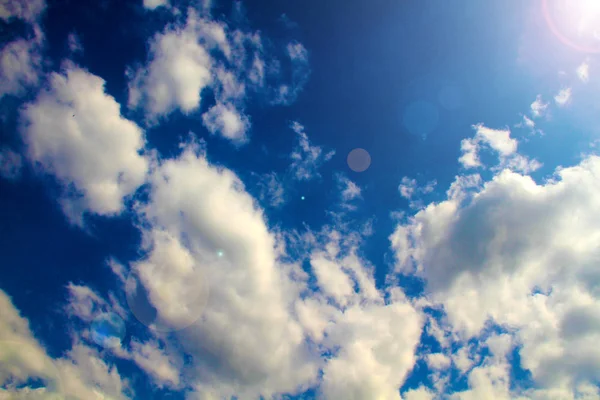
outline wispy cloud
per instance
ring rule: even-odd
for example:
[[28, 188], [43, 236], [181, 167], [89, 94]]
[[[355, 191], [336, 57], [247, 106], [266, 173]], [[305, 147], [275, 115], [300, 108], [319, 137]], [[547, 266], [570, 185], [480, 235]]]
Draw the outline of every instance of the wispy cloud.
[[311, 144], [306, 133], [303, 126], [297, 122], [291, 123], [291, 129], [297, 134], [298, 144], [290, 156], [292, 163], [290, 169], [296, 179], [305, 181], [320, 177], [319, 169], [323, 164], [331, 159], [335, 154], [334, 150], [324, 152], [323, 148]]

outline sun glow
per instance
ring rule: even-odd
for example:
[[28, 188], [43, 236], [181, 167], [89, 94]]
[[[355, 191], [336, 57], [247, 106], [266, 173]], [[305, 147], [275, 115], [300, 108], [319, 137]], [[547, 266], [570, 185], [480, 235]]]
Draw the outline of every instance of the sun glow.
[[554, 34], [560, 41], [569, 46], [580, 51], [590, 53], [596, 53], [600, 52], [600, 0], [542, 0], [544, 16], [550, 28]]

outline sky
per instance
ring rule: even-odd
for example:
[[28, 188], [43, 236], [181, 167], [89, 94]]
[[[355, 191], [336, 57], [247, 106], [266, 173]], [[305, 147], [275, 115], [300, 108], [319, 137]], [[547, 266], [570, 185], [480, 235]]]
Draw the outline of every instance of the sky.
[[7, 0], [0, 5], [0, 399], [367, 400], [600, 399], [600, 99], [600, 24], [600, 3], [595, 0], [420, 1], [178, 0]]

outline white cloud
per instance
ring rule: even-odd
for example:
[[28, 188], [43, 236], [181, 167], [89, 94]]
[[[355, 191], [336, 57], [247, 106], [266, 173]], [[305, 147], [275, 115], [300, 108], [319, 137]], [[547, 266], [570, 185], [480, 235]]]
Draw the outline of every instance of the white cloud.
[[76, 285], [70, 282], [67, 287], [69, 295], [69, 301], [66, 307], [66, 310], [69, 315], [74, 316], [86, 322], [92, 321], [94, 317], [104, 310], [107, 305], [106, 301], [103, 299], [95, 292], [87, 286]]
[[500, 162], [491, 169], [496, 170], [509, 169], [518, 172], [528, 173], [541, 167], [541, 163], [534, 159], [530, 159], [527, 157], [517, 153], [518, 141], [510, 136], [511, 133], [509, 129], [499, 130], [493, 129], [486, 127], [482, 124], [478, 124], [473, 126], [476, 132], [475, 137], [461, 140], [461, 150], [462, 154], [459, 161], [464, 168], [469, 169], [483, 166], [479, 154], [483, 148], [488, 147], [495, 151], [498, 155]]
[[0, 17], [6, 21], [15, 18], [22, 19], [30, 23], [34, 23], [45, 9], [46, 8], [46, 4], [45, 0], [11, 0], [9, 1], [3, 1], [0, 5]]
[[131, 343], [131, 351], [130, 356], [137, 365], [144, 371], [150, 375], [159, 388], [167, 387], [175, 389], [180, 385], [180, 375], [181, 365], [170, 357], [168, 353], [156, 341], [150, 342], [142, 343], [134, 339]]
[[218, 47], [226, 53], [229, 49], [223, 26], [198, 17], [194, 12], [190, 11], [186, 25], [180, 29], [171, 28], [162, 33], [156, 35], [150, 42], [150, 58], [149, 65], [133, 74], [130, 84], [129, 105], [133, 107], [143, 106], [151, 120], [164, 116], [179, 108], [185, 113], [193, 112], [200, 106], [202, 90], [213, 83], [212, 70], [214, 62], [210, 54], [211, 48]]
[[478, 167], [482, 165], [478, 155], [479, 147], [477, 142], [475, 139], [467, 138], [461, 141], [461, 151], [462, 155], [459, 159], [459, 161], [464, 168], [473, 168]]
[[536, 118], [543, 116], [546, 112], [549, 104], [544, 102], [541, 95], [536, 96], [536, 100], [532, 103], [530, 107], [531, 111], [533, 117]]
[[[75, 343], [63, 358], [55, 359], [50, 358], [31, 332], [27, 320], [21, 317], [9, 297], [0, 290], [0, 361], [0, 383], [3, 387], [0, 391], [0, 396], [8, 395], [10, 399], [15, 398], [27, 399], [31, 398], [46, 399], [54, 398], [58, 395], [80, 400], [100, 400], [108, 398], [117, 400], [130, 398], [124, 393], [131, 391], [128, 382], [121, 378], [116, 368], [103, 361], [94, 350], [80, 344]], [[43, 388], [33, 390], [27, 387], [17, 389], [14, 384], [26, 384], [31, 378], [40, 378], [44, 384]]]
[[405, 176], [405, 177], [402, 178], [401, 183], [398, 188], [399, 192], [402, 197], [407, 199], [411, 199], [417, 188], [417, 184], [416, 180]]
[[[545, 390], [560, 388], [573, 392], [578, 385], [598, 381], [600, 368], [600, 354], [589, 344], [594, 340], [600, 340], [600, 328], [596, 324], [600, 294], [600, 276], [594, 268], [600, 256], [597, 244], [600, 239], [600, 222], [594, 210], [600, 203], [600, 158], [592, 156], [573, 167], [558, 169], [555, 179], [539, 185], [529, 177], [505, 169], [474, 192], [465, 192], [461, 183], [449, 192], [448, 200], [430, 205], [415, 215], [408, 224], [398, 226], [391, 238], [397, 257], [397, 271], [414, 272], [426, 279], [428, 298], [444, 307], [450, 325], [464, 338], [475, 336], [489, 323], [511, 327], [519, 343], [522, 366], [531, 372], [538, 389]], [[477, 399], [498, 388], [497, 396], [508, 396], [503, 387], [489, 384], [504, 379], [504, 366], [487, 366], [471, 373], [470, 378], [481, 391], [473, 394]]]
[[423, 387], [420, 387], [416, 389], [412, 389], [408, 391], [403, 394], [405, 400], [433, 400], [436, 398], [434, 392], [427, 388]]
[[567, 88], [560, 90], [558, 94], [554, 97], [554, 99], [557, 105], [561, 107], [566, 105], [570, 103], [572, 96], [572, 92], [571, 88]]
[[478, 124], [473, 127], [476, 131], [476, 138], [488, 145], [494, 150], [499, 153], [499, 156], [506, 157], [516, 152], [517, 148], [517, 140], [510, 137], [510, 130], [507, 129], [503, 130], [497, 130], [486, 127], [482, 124]]
[[[210, 393], [218, 397], [268, 395], [279, 392], [295, 391], [298, 385], [314, 382], [317, 372], [316, 357], [311, 355], [304, 341], [303, 330], [290, 312], [290, 307], [299, 290], [276, 261], [275, 238], [267, 229], [261, 210], [257, 209], [253, 200], [244, 190], [241, 182], [231, 171], [211, 166], [198, 148], [190, 145], [179, 158], [165, 161], [153, 174], [149, 203], [140, 209], [153, 228], [144, 234], [149, 251], [148, 258], [133, 265], [148, 293], [149, 298], [163, 324], [175, 328], [187, 326], [197, 320], [198, 322], [177, 333], [178, 341], [185, 351], [194, 356], [194, 364], [187, 367], [188, 373], [195, 378], [190, 382], [199, 398]], [[197, 306], [198, 292], [208, 291], [209, 299]]]
[[432, 369], [437, 370], [441, 370], [445, 369], [449, 367], [451, 363], [451, 359], [443, 353], [431, 353], [426, 355], [426, 359], [427, 365]]
[[220, 134], [226, 138], [240, 144], [244, 143], [248, 140], [247, 135], [250, 125], [250, 121], [248, 117], [242, 114], [230, 104], [218, 103], [201, 116], [205, 127], [213, 134]]
[[[188, 394], [189, 399], [226, 398], [236, 395], [240, 398], [272, 397], [284, 393], [299, 393], [316, 386], [326, 399], [351, 398], [399, 398], [398, 391], [413, 364], [423, 322], [419, 313], [398, 290], [393, 290], [387, 302], [375, 286], [374, 268], [357, 255], [361, 239], [358, 233], [338, 231], [328, 228], [316, 236], [310, 232], [303, 236], [318, 290], [309, 289], [307, 273], [302, 270], [300, 262], [282, 261], [289, 258], [281, 238], [269, 231], [261, 210], [246, 192], [242, 183], [231, 171], [208, 164], [201, 146], [191, 143], [177, 159], [164, 160], [152, 174], [148, 203], [135, 207], [144, 221], [142, 253], [147, 254], [143, 259], [132, 264], [132, 269], [147, 292], [149, 301], [159, 314], [156, 324], [178, 331], [172, 335], [174, 353], [152, 341], [142, 352], [143, 345], [135, 344], [125, 357], [133, 359], [152, 376], [158, 385], [193, 388]], [[183, 351], [192, 357], [193, 363], [182, 364]], [[205, 292], [209, 298], [198, 301], [198, 292]], [[319, 381], [319, 369], [323, 374], [323, 381]], [[327, 302], [335, 297], [337, 305]]]
[[120, 105], [104, 91], [104, 80], [72, 65], [67, 65], [64, 72], [51, 74], [48, 87], [39, 94], [35, 101], [26, 105], [21, 114], [21, 131], [26, 144], [28, 158], [47, 172], [54, 175], [64, 186], [66, 190], [63, 205], [66, 213], [74, 222], [81, 223], [81, 214], [87, 211], [103, 215], [111, 215], [121, 212], [124, 199], [135, 192], [144, 181], [149, 162], [140, 152], [144, 145], [143, 131], [134, 123], [120, 116]]
[[421, 319], [415, 310], [407, 303], [398, 302], [387, 306], [379, 305], [366, 305], [362, 307], [357, 306], [347, 309], [344, 313], [328, 330], [328, 342], [341, 348], [336, 356], [329, 360], [323, 371], [323, 382], [320, 389], [326, 399], [330, 400], [341, 399], [400, 399], [399, 389], [408, 373], [413, 367], [415, 360], [414, 350], [419, 341], [421, 330]]
[[358, 185], [347, 178], [343, 176], [340, 181], [342, 185], [343, 189], [341, 195], [343, 201], [350, 201], [357, 198], [361, 198], [361, 189]]
[[238, 79], [234, 73], [222, 67], [217, 67], [215, 72], [216, 80], [219, 84], [216, 90], [218, 99], [223, 102], [243, 99], [246, 93], [244, 83]]
[[0, 177], [5, 179], [14, 180], [19, 178], [21, 174], [22, 164], [22, 157], [18, 154], [8, 148], [0, 148]]
[[333, 150], [323, 154], [323, 148], [318, 146], [311, 145], [302, 125], [297, 122], [293, 122], [291, 127], [298, 136], [298, 144], [291, 155], [292, 162], [290, 169], [295, 178], [299, 180], [309, 180], [320, 177], [318, 170], [323, 164], [331, 159], [335, 153]]
[[162, 6], [169, 6], [169, 0], [143, 0], [143, 4], [145, 8], [152, 10]]
[[525, 115], [523, 115], [523, 119], [525, 126], [526, 126], [533, 129], [534, 127], [535, 129], [535, 122], [531, 119]]
[[582, 82], [587, 83], [589, 80], [589, 72], [590, 66], [589, 62], [585, 61], [577, 68], [576, 72], [579, 78]]
[[27, 40], [23, 39], [20, 39], [7, 43], [0, 51], [0, 79], [3, 83], [0, 86], [0, 98], [6, 95], [23, 95], [27, 89], [38, 85], [41, 71], [41, 60], [39, 42], [37, 39]]

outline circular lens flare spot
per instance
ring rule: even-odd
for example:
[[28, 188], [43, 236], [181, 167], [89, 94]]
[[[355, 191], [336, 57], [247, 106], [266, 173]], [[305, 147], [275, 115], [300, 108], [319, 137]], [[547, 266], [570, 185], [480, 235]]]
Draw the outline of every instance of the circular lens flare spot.
[[94, 319], [91, 325], [91, 336], [93, 341], [100, 346], [107, 348], [112, 348], [119, 347], [123, 338], [124, 338], [126, 329], [123, 319], [119, 315], [112, 313], [105, 313], [101, 314]]
[[366, 171], [369, 167], [371, 163], [371, 157], [369, 153], [365, 150], [361, 148], [354, 149], [348, 154], [347, 161], [349, 168], [356, 172], [362, 172]]

